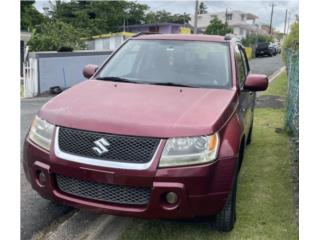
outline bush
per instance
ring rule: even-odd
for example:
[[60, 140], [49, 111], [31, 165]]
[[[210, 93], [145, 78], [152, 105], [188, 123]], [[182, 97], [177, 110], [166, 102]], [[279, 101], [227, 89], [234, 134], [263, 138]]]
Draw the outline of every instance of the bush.
[[289, 52], [294, 53], [299, 51], [299, 23], [297, 22], [293, 24], [292, 24], [290, 28], [291, 30], [290, 32], [285, 39], [282, 46], [282, 58], [285, 64], [287, 65], [287, 61], [286, 56], [287, 52]]
[[248, 34], [246, 38], [242, 39], [242, 44], [247, 47], [251, 47], [250, 46], [257, 43], [258, 42], [271, 42], [273, 41], [273, 37], [272, 36], [259, 34], [258, 35], [252, 34]]
[[60, 21], [52, 21], [45, 23], [36, 27], [28, 44], [30, 48], [30, 51], [58, 51], [62, 49], [67, 49], [71, 50], [76, 49], [81, 49], [85, 47], [84, 42], [80, 38], [80, 34], [75, 28], [68, 24], [64, 23]]
[[283, 45], [283, 49], [290, 49], [294, 51], [298, 50], [299, 48], [299, 23], [293, 23], [290, 28], [291, 30], [287, 37], [285, 39]]
[[228, 33], [232, 33], [232, 29], [226, 24], [222, 23], [217, 17], [214, 17], [210, 22], [210, 23], [207, 27], [205, 31], [206, 34], [211, 35], [221, 35], [223, 36], [227, 34]]

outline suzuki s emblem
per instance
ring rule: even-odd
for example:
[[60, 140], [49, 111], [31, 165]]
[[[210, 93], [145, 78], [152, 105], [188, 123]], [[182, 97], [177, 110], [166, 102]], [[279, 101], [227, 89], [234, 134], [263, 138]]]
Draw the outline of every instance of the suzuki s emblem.
[[108, 152], [107, 146], [110, 146], [110, 144], [105, 138], [101, 138], [95, 141], [94, 142], [95, 146], [93, 147], [92, 148], [95, 153], [99, 156], [103, 155], [103, 154]]

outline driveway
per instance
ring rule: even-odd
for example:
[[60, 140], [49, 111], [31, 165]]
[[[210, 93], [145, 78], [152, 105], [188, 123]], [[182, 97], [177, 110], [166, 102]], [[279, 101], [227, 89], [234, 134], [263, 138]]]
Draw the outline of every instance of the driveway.
[[[85, 234], [93, 234], [94, 238], [90, 235], [90, 239], [116, 239], [126, 226], [129, 220], [125, 218], [115, 217], [110, 218], [109, 216], [81, 211], [76, 210], [66, 206], [62, 206], [42, 198], [31, 188], [24, 175], [21, 163], [21, 240], [31, 239], [37, 232], [37, 238], [44, 239], [86, 239]], [[23, 148], [23, 141], [31, 124], [32, 120], [37, 112], [41, 107], [45, 103], [51, 98], [44, 97], [43, 98], [25, 99], [21, 100], [21, 151]], [[253, 73], [260, 73], [270, 75], [277, 70], [283, 65], [281, 61], [280, 55], [272, 57], [258, 58], [250, 61], [251, 69]], [[83, 227], [83, 224], [91, 226]]]

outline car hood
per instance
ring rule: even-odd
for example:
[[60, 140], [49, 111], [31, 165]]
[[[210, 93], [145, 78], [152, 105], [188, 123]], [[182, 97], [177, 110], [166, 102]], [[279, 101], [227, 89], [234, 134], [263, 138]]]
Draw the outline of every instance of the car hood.
[[237, 104], [235, 90], [192, 88], [140, 84], [124, 83], [117, 83], [108, 81], [94, 80], [87, 80], [65, 91], [47, 102], [39, 112], [40, 117], [58, 126], [124, 135], [144, 136], [165, 138], [183, 136], [193, 136], [210, 134], [218, 131], [229, 117], [234, 111]]

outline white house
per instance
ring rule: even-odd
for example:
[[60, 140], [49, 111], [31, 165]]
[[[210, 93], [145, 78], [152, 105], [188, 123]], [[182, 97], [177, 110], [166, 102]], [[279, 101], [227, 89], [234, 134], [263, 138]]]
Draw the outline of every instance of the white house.
[[[197, 25], [199, 34], [204, 32], [206, 28], [210, 23], [211, 20], [215, 17], [216, 17], [221, 21], [224, 23], [227, 22], [228, 26], [232, 28], [234, 34], [241, 38], [245, 38], [248, 34], [252, 33], [256, 33], [260, 32], [260, 30], [259, 26], [256, 22], [257, 16], [251, 13], [240, 11], [230, 11], [228, 12], [221, 12], [201, 14], [198, 15], [198, 21]], [[194, 21], [194, 16], [191, 16], [191, 20], [190, 23], [193, 27]]]

